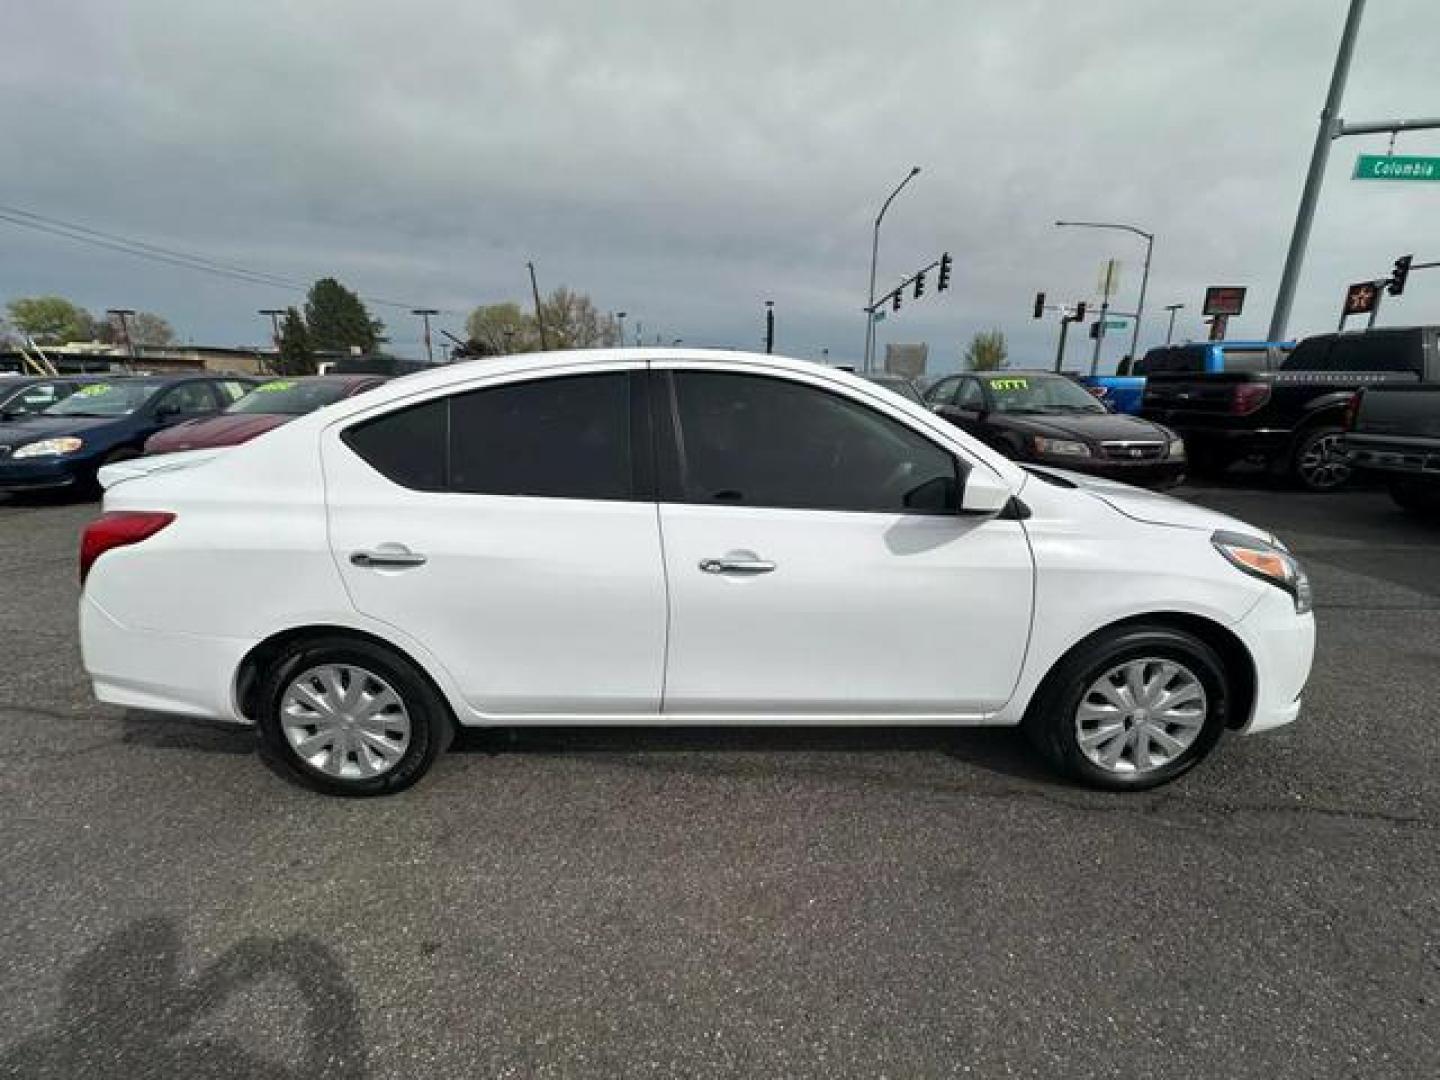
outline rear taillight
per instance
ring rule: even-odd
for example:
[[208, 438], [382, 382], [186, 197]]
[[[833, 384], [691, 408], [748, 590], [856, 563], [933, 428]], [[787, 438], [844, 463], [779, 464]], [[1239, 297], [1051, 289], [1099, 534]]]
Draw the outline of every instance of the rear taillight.
[[175, 520], [176, 514], [165, 512], [135, 511], [115, 511], [105, 513], [86, 527], [81, 540], [79, 566], [80, 580], [83, 584], [95, 561], [107, 551], [141, 542], [156, 534]]
[[1363, 389], [1352, 394], [1346, 403], [1343, 416], [1343, 428], [1347, 431], [1354, 431], [1357, 417], [1361, 404], [1361, 400], [1364, 393]]
[[1237, 415], [1245, 415], [1255, 412], [1268, 402], [1271, 390], [1269, 383], [1242, 383], [1234, 386], [1230, 406], [1230, 413]]

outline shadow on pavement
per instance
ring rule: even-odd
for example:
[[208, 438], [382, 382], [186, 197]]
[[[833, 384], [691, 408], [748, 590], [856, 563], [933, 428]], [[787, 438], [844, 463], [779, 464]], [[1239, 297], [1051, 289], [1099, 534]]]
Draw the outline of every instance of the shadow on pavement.
[[257, 739], [253, 729], [244, 725], [178, 717], [129, 709], [121, 718], [122, 742], [158, 749], [195, 750], [203, 752], [245, 755], [255, 752]]
[[795, 726], [781, 727], [639, 727], [587, 726], [563, 727], [468, 729], [459, 734], [451, 750], [466, 753], [533, 755], [668, 754], [902, 753], [907, 752], [939, 754], [986, 770], [1018, 778], [1054, 784], [1061, 782], [1038, 761], [1017, 728]]
[[[364, 1077], [366, 1064], [356, 996], [329, 949], [309, 937], [245, 938], [189, 981], [181, 978], [182, 947], [174, 922], [156, 917], [132, 922], [87, 953], [65, 976], [63, 1004], [49, 1029], [13, 1044], [0, 1054], [0, 1074], [8, 1076], [134, 1080], [143, 1077], [305, 1078], [312, 1080]], [[254, 1053], [235, 1042], [195, 1030], [234, 993], [276, 977], [285, 981], [284, 1017], [298, 1012], [305, 1020], [305, 1046], [281, 1048], [294, 1066]]]

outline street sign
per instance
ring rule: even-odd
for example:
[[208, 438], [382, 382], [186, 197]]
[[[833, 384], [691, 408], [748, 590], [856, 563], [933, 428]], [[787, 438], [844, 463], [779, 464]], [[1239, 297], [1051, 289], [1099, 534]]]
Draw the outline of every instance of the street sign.
[[1119, 288], [1119, 284], [1121, 264], [1119, 260], [1110, 259], [1101, 265], [1098, 285], [1102, 298], [1108, 298], [1116, 294]]
[[1124, 330], [1128, 324], [1126, 320], [1122, 319], [1106, 319], [1103, 324], [1104, 330]]
[[1343, 311], [1344, 315], [1366, 314], [1375, 310], [1378, 304], [1379, 290], [1375, 282], [1367, 281], [1350, 285], [1347, 290]]
[[1214, 316], [1238, 316], [1242, 313], [1247, 287], [1229, 286], [1211, 286], [1206, 288], [1202, 315], [1207, 317]]
[[884, 321], [886, 317], [886, 312], [883, 310], [876, 310], [873, 315], [873, 319], [876, 323]]
[[1357, 158], [1352, 179], [1360, 180], [1431, 182], [1440, 182], [1440, 157], [1389, 155], [1374, 155], [1360, 154]]

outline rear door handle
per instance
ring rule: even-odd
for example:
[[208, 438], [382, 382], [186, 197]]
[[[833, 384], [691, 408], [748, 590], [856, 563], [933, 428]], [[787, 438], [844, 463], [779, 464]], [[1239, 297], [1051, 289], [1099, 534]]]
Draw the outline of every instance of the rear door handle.
[[766, 560], [750, 558], [708, 558], [700, 560], [698, 567], [704, 572], [714, 574], [759, 574], [773, 572], [777, 567], [775, 563]]
[[428, 561], [424, 554], [412, 552], [399, 545], [383, 545], [375, 550], [361, 550], [350, 553], [350, 562], [357, 567], [368, 568], [400, 568], [424, 565]]

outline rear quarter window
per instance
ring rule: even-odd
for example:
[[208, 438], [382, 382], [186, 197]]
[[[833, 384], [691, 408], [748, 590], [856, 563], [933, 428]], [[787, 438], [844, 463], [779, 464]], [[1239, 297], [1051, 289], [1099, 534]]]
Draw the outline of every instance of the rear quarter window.
[[401, 486], [422, 491], [444, 491], [446, 486], [446, 461], [449, 426], [449, 399], [442, 398], [401, 409], [357, 424], [343, 432], [342, 440], [365, 462], [388, 479]]

